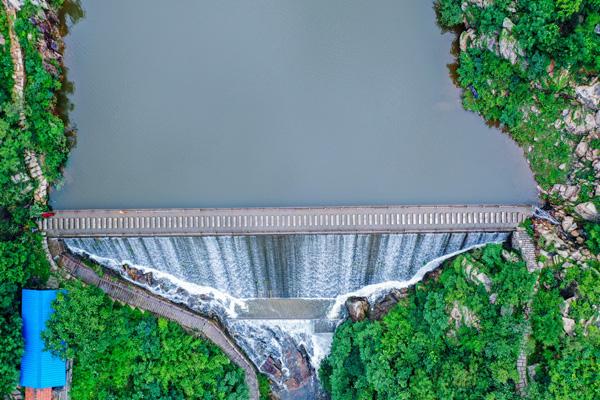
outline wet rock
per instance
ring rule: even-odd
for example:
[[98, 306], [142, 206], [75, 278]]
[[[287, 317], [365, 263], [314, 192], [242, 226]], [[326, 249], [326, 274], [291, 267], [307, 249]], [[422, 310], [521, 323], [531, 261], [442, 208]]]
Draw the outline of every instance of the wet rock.
[[145, 285], [151, 286], [154, 282], [153, 274], [151, 272], [145, 273], [138, 269], [132, 267], [127, 264], [123, 264], [123, 270], [128, 277], [133, 281]]
[[575, 208], [575, 211], [584, 219], [593, 222], [600, 222], [600, 215], [599, 215], [595, 205], [591, 202], [579, 203]]
[[369, 312], [369, 318], [372, 320], [379, 320], [391, 310], [400, 300], [408, 295], [408, 289], [404, 288], [405, 289], [393, 289], [377, 302], [375, 304]]
[[281, 361], [270, 356], [266, 358], [264, 363], [260, 366], [260, 370], [265, 373], [279, 380], [283, 375], [282, 370], [282, 366]]
[[503, 259], [509, 262], [515, 263], [520, 261], [520, 257], [515, 253], [507, 250], [502, 249], [502, 255]]
[[600, 108], [600, 82], [597, 81], [587, 86], [579, 86], [575, 88], [576, 97], [579, 101], [587, 107], [596, 110]]
[[291, 349], [288, 355], [286, 355], [286, 359], [293, 361], [287, 364], [292, 368], [289, 370], [291, 376], [284, 384], [288, 391], [295, 391], [309, 384], [313, 375], [308, 356], [302, 347], [299, 349]]
[[367, 316], [369, 309], [369, 303], [367, 297], [349, 297], [345, 303], [348, 313], [352, 321], [356, 322], [364, 320]]

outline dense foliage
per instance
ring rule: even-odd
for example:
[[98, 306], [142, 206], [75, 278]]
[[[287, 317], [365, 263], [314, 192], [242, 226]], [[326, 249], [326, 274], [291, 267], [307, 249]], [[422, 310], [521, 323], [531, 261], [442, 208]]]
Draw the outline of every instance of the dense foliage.
[[247, 399], [248, 391], [244, 383], [244, 372], [234, 364], [215, 346], [188, 334], [176, 324], [113, 302], [98, 289], [84, 286], [76, 282], [68, 286], [68, 293], [60, 295], [55, 304], [55, 312], [49, 322], [45, 337], [48, 348], [60, 355], [74, 360], [72, 395], [73, 400], [102, 399]]
[[[534, 290], [537, 273], [528, 274], [523, 262], [497, 245], [488, 245], [482, 250], [475, 250], [446, 263], [439, 277], [420, 283], [381, 321], [346, 322], [336, 331], [331, 353], [323, 363], [320, 372], [322, 381], [334, 399], [510, 399], [522, 398], [516, 387], [518, 377], [516, 362], [522, 344], [536, 370], [535, 380], [530, 382], [524, 397], [534, 399], [593, 399], [600, 391], [598, 363], [600, 359], [599, 330], [595, 325], [584, 323], [595, 315], [600, 298], [597, 268], [543, 270], [538, 291]], [[571, 303], [571, 314], [578, 322], [576, 335], [567, 336], [563, 330], [560, 309], [564, 302], [565, 289], [570, 287], [578, 282], [578, 298]], [[524, 312], [530, 301], [532, 310], [530, 318], [532, 333], [528, 342], [523, 340], [528, 324]], [[492, 281], [489, 290], [475, 277], [482, 273]]]
[[[13, 102], [12, 92], [13, 82], [13, 66], [10, 51], [10, 40], [6, 10], [0, 6], [0, 33], [4, 42], [0, 46], [0, 397], [14, 389], [18, 379], [18, 368], [22, 352], [21, 321], [19, 314], [20, 300], [19, 289], [26, 284], [33, 287], [44, 282], [48, 276], [48, 267], [41, 245], [41, 236], [33, 232], [36, 226], [31, 217], [39, 212], [36, 207], [31, 207], [33, 182], [28, 178], [23, 158], [25, 149], [34, 149], [44, 152], [53, 151], [53, 147], [47, 145], [47, 136], [42, 132], [34, 137], [30, 129], [24, 130], [19, 126], [19, 106]], [[35, 119], [45, 118], [52, 108], [51, 100], [42, 105], [37, 99], [29, 98], [25, 102], [27, 108], [36, 110], [29, 111], [26, 123]], [[28, 81], [27, 88], [39, 87], [41, 77], [35, 76]], [[43, 68], [39, 57], [29, 61], [30, 68]], [[51, 99], [55, 94], [49, 87], [39, 92]], [[31, 23], [21, 21], [22, 29], [31, 29]], [[27, 9], [19, 16], [19, 20], [28, 18]], [[51, 80], [57, 85], [58, 78], [45, 76], [44, 80]], [[36, 48], [30, 47], [32, 53]], [[22, 40], [28, 41], [25, 35]]]
[[[533, 289], [535, 277], [528, 274], [523, 262], [502, 259], [502, 246], [491, 245], [482, 250], [476, 250], [472, 254], [459, 256], [445, 267], [439, 278], [418, 284], [409, 296], [380, 321], [347, 322], [336, 332], [331, 354], [324, 363], [321, 372], [326, 388], [330, 390], [334, 399], [483, 399], [504, 399], [517, 398], [513, 383], [518, 379], [515, 364], [524, 330], [524, 307]], [[482, 284], [476, 285], [465, 271], [466, 264], [492, 279], [491, 291], [497, 295], [495, 303], [490, 302], [490, 295]]]

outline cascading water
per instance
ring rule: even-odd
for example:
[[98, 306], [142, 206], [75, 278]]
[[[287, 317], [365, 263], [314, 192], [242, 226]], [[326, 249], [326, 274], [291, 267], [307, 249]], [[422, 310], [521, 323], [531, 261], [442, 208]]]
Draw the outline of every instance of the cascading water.
[[66, 239], [65, 244], [75, 253], [88, 256], [152, 291], [207, 315], [218, 318], [261, 371], [269, 375], [278, 386], [282, 397], [317, 398], [319, 390], [315, 372], [322, 357], [328, 352], [334, 326], [344, 317], [343, 301], [348, 295], [355, 294], [375, 298], [392, 288], [401, 288], [415, 283], [449, 256], [485, 243], [506, 241], [508, 233], [438, 233], [432, 234], [358, 235], [317, 235], [118, 238], [84, 239]]

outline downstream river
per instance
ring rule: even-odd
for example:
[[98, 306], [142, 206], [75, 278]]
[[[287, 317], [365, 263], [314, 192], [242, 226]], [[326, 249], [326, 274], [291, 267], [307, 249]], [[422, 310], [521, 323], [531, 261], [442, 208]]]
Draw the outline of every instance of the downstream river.
[[68, 96], [73, 105], [68, 117], [77, 129], [77, 142], [66, 169], [64, 185], [52, 193], [52, 205], [57, 208], [232, 207], [471, 203], [529, 203], [537, 200], [534, 181], [520, 149], [501, 131], [487, 127], [479, 116], [461, 110], [460, 93], [449, 77], [450, 50], [455, 35], [437, 29], [432, 0], [383, 0], [372, 2], [353, 0], [177, 0], [81, 0], [85, 16], [70, 28], [66, 41], [65, 63], [75, 90]]

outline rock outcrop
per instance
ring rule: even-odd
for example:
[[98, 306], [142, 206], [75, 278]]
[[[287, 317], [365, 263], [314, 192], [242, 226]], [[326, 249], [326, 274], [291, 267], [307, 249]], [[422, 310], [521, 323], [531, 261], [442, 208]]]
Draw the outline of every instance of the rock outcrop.
[[596, 78], [591, 84], [577, 87], [575, 89], [576, 96], [579, 101], [588, 108], [597, 110], [600, 109], [600, 83]]
[[367, 316], [369, 311], [369, 303], [367, 297], [350, 297], [345, 301], [345, 305], [349, 316], [353, 322], [363, 321]]

